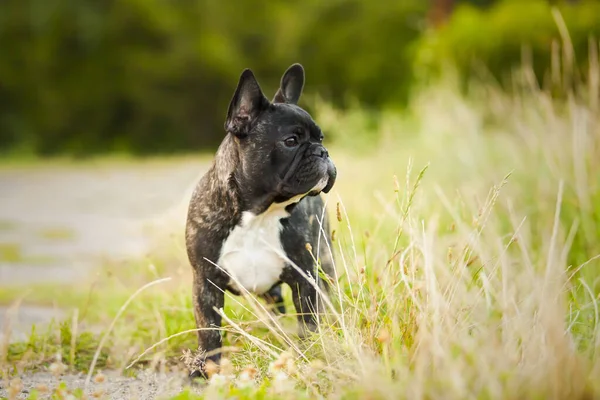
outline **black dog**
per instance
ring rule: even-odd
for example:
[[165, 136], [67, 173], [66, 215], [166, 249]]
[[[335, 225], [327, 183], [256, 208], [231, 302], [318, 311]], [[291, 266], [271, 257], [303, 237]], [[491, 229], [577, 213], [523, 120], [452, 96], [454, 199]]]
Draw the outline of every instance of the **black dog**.
[[[326, 242], [330, 241], [329, 226], [319, 192], [329, 192], [335, 182], [336, 170], [323, 144], [323, 134], [309, 114], [297, 105], [304, 83], [304, 71], [302, 65], [294, 64], [283, 75], [279, 89], [271, 103], [263, 94], [252, 72], [248, 69], [243, 71], [229, 107], [225, 124], [226, 135], [218, 150], [213, 164], [197, 185], [189, 206], [186, 233], [187, 252], [194, 272], [193, 291], [194, 312], [198, 328], [221, 327], [221, 317], [216, 310], [223, 307], [225, 289], [235, 294], [256, 293], [278, 308], [279, 312], [285, 312], [282, 302], [281, 282], [291, 286], [301, 334], [307, 329], [314, 331], [316, 324], [317, 289], [303, 274], [318, 280], [314, 257], [319, 251], [322, 270], [330, 276], [333, 268]], [[191, 376], [205, 376], [204, 364], [207, 359], [219, 363], [222, 338], [217, 329], [198, 330], [199, 349], [208, 353]]]

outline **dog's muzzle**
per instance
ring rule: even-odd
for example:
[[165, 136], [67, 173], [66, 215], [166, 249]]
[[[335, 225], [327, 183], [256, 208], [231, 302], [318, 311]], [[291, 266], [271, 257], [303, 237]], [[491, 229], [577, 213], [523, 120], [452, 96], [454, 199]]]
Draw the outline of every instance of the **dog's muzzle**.
[[335, 166], [332, 160], [328, 157], [327, 156], [328, 167], [327, 165], [328, 180], [327, 184], [323, 190], [324, 193], [328, 193], [332, 188], [335, 182], [337, 175], [337, 171]]
[[333, 162], [329, 156], [329, 154], [326, 148], [320, 144], [313, 144], [309, 149], [310, 155], [322, 158], [325, 161], [326, 165], [327, 182], [325, 186], [322, 190], [324, 193], [328, 193], [332, 188], [335, 182], [337, 175], [337, 171], [335, 166]]
[[306, 147], [297, 153], [281, 182], [278, 191], [282, 196], [295, 196], [299, 194], [305, 193], [311, 196], [315, 196], [322, 192], [328, 193], [334, 185], [337, 173], [335, 166], [330, 158], [327, 150], [319, 143], [305, 144]]

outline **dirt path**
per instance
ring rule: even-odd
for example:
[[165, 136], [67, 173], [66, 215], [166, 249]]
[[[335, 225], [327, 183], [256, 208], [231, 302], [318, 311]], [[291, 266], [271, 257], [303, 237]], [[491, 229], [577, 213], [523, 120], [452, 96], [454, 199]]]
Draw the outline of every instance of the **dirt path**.
[[[117, 400], [135, 399], [148, 400], [176, 395], [185, 387], [180, 375], [149, 372], [143, 372], [136, 378], [127, 378], [114, 373], [103, 374], [101, 379], [95, 378], [84, 391], [88, 398], [105, 398]], [[86, 376], [82, 374], [76, 375], [64, 375], [58, 378], [49, 373], [37, 373], [23, 376], [20, 383], [16, 382], [6, 383], [0, 382], [0, 398], [7, 397], [10, 390], [9, 386], [18, 386], [19, 398], [27, 398], [32, 391], [37, 391], [41, 398], [49, 398], [52, 392], [57, 389], [60, 382], [64, 382], [71, 392], [77, 389], [84, 389]]]
[[[100, 257], [119, 258], [136, 256], [148, 250], [143, 230], [150, 220], [178, 212], [173, 218], [183, 218], [182, 209], [196, 180], [206, 168], [206, 164], [187, 161], [174, 162], [140, 163], [127, 162], [120, 165], [85, 165], [79, 168], [71, 166], [27, 167], [0, 170], [0, 290], [11, 285], [24, 286], [37, 283], [74, 283], [87, 276], [98, 263]], [[12, 326], [17, 329], [46, 321], [58, 315], [56, 310], [50, 310], [46, 313], [38, 307], [28, 308], [26, 297]], [[6, 311], [6, 307], [0, 307], [0, 333]]]
[[[207, 162], [181, 161], [108, 164], [96, 165], [7, 168], [0, 169], [0, 294], [10, 286], [24, 287], [37, 283], [75, 284], [92, 273], [101, 258], [119, 259], [138, 256], [148, 251], [148, 237], [143, 233], [146, 226], [162, 219], [183, 223], [188, 199], [194, 184], [207, 167]], [[171, 377], [150, 373], [137, 379], [108, 375], [105, 382], [93, 384], [89, 394], [101, 389], [109, 398], [120, 399], [131, 398], [150, 399], [162, 394], [175, 393], [181, 389], [181, 383], [173, 385]], [[9, 312], [9, 304], [16, 300], [0, 296], [5, 301], [0, 306], [0, 340], [9, 328], [11, 340], [23, 340], [33, 324], [42, 325], [62, 315], [62, 310], [27, 303], [26, 290], [21, 305]], [[25, 392], [37, 387], [55, 387], [59, 383], [49, 372], [22, 376]], [[83, 387], [84, 376], [68, 375], [61, 378], [71, 389]], [[7, 396], [7, 382], [0, 382], [0, 397]]]

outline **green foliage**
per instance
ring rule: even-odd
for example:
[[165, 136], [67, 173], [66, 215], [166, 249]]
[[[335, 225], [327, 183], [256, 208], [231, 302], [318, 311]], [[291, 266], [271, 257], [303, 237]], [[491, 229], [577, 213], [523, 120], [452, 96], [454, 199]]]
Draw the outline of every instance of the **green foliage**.
[[[600, 3], [596, 1], [558, 2], [554, 4], [545, 0], [505, 0], [496, 2], [489, 8], [478, 8], [468, 4], [460, 4], [444, 27], [428, 32], [420, 39], [415, 64], [422, 77], [442, 72], [448, 65], [456, 66], [462, 77], [466, 80], [473, 71], [485, 67], [497, 78], [505, 80], [513, 70], [521, 65], [523, 60], [530, 63], [538, 78], [550, 78], [547, 74], [553, 69], [562, 78], [558, 60], [567, 61], [572, 65], [563, 65], [563, 68], [580, 67], [587, 69], [590, 39], [600, 37]], [[559, 28], [560, 18], [564, 19], [568, 32], [568, 37], [562, 37]], [[552, 7], [556, 7], [560, 16], [558, 22], [553, 15]], [[573, 60], [563, 60], [570, 57], [570, 51], [574, 51]], [[568, 69], [565, 74], [572, 75]], [[557, 46], [561, 43], [562, 50]]]
[[[281, 0], [265, 3], [245, 1], [230, 3], [196, 0], [173, 2], [158, 0], [82, 1], [6, 0], [0, 13], [0, 46], [4, 51], [0, 63], [0, 151], [49, 155], [60, 153], [82, 155], [97, 152], [165, 153], [174, 151], [213, 147], [222, 139], [224, 114], [242, 68], [250, 67], [255, 71], [268, 96], [272, 96], [283, 70], [292, 62], [300, 61], [306, 66], [309, 84], [307, 93], [320, 92], [340, 104], [348, 92], [371, 105], [396, 100], [397, 96], [405, 98], [410, 75], [404, 44], [416, 37], [418, 30], [414, 19], [423, 14], [425, 6], [418, 0], [400, 2], [396, 5], [345, 0], [330, 2], [288, 2]], [[394, 38], [394, 50], [390, 51], [388, 37]]]
[[[377, 109], [406, 105], [413, 85], [445, 69], [447, 65], [456, 65], [461, 76], [468, 79], [475, 65], [485, 65], [496, 77], [504, 77], [521, 62], [524, 48], [528, 49], [535, 72], [541, 77], [550, 70], [553, 42], [561, 37], [548, 0], [457, 1], [447, 24], [425, 30], [431, 5], [426, 1], [372, 2], [349, 0], [291, 2], [280, 0], [265, 2], [238, 1], [234, 3], [203, 0], [168, 1], [160, 0], [80, 1], [70, 0], [4, 0], [0, 14], [0, 46], [4, 51], [0, 63], [0, 154], [33, 155], [85, 155], [102, 152], [145, 154], [215, 148], [222, 138], [224, 114], [242, 68], [254, 69], [268, 97], [273, 95], [283, 71], [291, 62], [303, 62], [307, 71], [307, 88], [302, 104], [314, 113], [320, 103], [312, 101], [317, 94], [335, 106], [353, 106], [357, 99], [364, 108]], [[600, 3], [593, 1], [557, 2], [568, 29], [578, 66], [587, 63], [588, 37], [600, 34]]]
[[[6, 360], [2, 360], [14, 365], [19, 370], [35, 370], [48, 368], [52, 363], [61, 362], [78, 371], [87, 371], [98, 345], [98, 338], [90, 332], [79, 333], [76, 338], [72, 338], [71, 321], [59, 323], [58, 330], [55, 324], [51, 324], [44, 332], [38, 333], [34, 324], [27, 342], [13, 342], [8, 345]], [[108, 357], [108, 351], [102, 350], [99, 355], [96, 366], [102, 368], [109, 366]]]

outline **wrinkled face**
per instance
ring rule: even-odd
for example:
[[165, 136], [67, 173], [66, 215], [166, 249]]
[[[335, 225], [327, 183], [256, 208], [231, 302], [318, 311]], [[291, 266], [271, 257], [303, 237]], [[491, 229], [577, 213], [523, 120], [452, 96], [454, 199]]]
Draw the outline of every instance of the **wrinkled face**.
[[322, 191], [328, 192], [335, 180], [336, 172], [335, 167], [322, 143], [324, 135], [306, 111], [297, 106], [283, 103], [281, 104], [272, 104], [263, 114], [257, 125], [248, 135], [247, 140], [240, 140], [240, 149], [242, 153], [242, 166], [245, 177], [260, 184], [265, 192], [277, 192], [276, 202], [282, 202], [299, 195], [309, 194], [314, 196]]
[[308, 113], [296, 104], [302, 89], [304, 78], [302, 67], [295, 63], [283, 76], [281, 86], [272, 103], [265, 98], [251, 72], [244, 72], [230, 106], [226, 126], [229, 133], [235, 135], [240, 155], [240, 173], [244, 181], [253, 186], [244, 190], [253, 192], [254, 197], [272, 195], [274, 203], [285, 203], [292, 199], [298, 202], [303, 195], [317, 195], [322, 191], [327, 192], [332, 188], [336, 177], [336, 169], [323, 144], [324, 135]]

